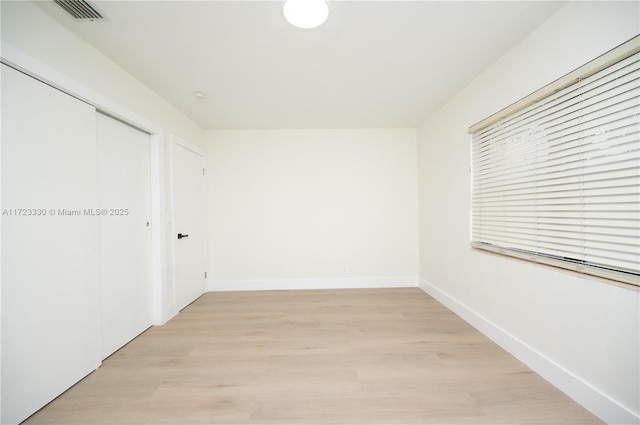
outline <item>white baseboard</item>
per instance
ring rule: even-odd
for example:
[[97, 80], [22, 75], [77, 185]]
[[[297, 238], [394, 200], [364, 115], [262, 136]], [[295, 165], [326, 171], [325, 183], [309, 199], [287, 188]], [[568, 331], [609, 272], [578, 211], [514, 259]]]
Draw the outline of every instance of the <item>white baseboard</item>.
[[521, 341], [427, 281], [420, 279], [418, 287], [462, 318], [553, 385], [559, 389], [602, 420], [609, 424], [640, 424], [640, 417], [636, 415], [614, 400], [557, 364], [555, 362]]
[[209, 282], [208, 289], [210, 292], [221, 291], [243, 291], [266, 290], [320, 289], [375, 288], [406, 287], [418, 287], [418, 277], [385, 277], [383, 278], [338, 278], [316, 279], [292, 279], [270, 280], [213, 280]]

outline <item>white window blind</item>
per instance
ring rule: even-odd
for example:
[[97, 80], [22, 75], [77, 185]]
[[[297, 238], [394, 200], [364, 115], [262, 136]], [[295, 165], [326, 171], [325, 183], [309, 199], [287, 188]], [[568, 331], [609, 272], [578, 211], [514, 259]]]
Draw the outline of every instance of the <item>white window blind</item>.
[[640, 286], [640, 53], [636, 53], [491, 124], [478, 130], [472, 130], [472, 175], [473, 181], [472, 246], [618, 280]]

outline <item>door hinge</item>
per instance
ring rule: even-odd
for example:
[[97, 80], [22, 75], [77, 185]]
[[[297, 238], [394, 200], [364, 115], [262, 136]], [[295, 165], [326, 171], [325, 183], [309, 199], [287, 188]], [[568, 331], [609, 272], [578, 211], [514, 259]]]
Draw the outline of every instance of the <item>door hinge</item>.
[[207, 277], [207, 272], [204, 272], [204, 276], [206, 280]]
[[202, 171], [203, 177], [205, 174], [205, 170], [203, 167]]

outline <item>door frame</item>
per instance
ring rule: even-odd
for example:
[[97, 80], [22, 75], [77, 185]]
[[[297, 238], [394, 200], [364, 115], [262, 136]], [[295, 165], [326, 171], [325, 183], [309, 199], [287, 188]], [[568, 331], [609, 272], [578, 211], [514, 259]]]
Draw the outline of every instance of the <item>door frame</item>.
[[[172, 134], [170, 136], [169, 159], [169, 179], [170, 213], [168, 217], [170, 224], [171, 233], [170, 238], [171, 242], [170, 246], [171, 252], [171, 280], [170, 287], [165, 298], [168, 311], [171, 317], [175, 316], [178, 312], [176, 304], [176, 239], [174, 236], [177, 231], [174, 220], [175, 212], [174, 167], [174, 161], [175, 151], [178, 146], [203, 157], [204, 161], [204, 171], [206, 177], [206, 156], [205, 151], [194, 145]], [[206, 199], [207, 191], [207, 181], [205, 177], [204, 184], [204, 195], [205, 199], [203, 212], [205, 216], [204, 224], [205, 242], [204, 250], [205, 262], [205, 269], [207, 269], [209, 244], [208, 241], [208, 222], [206, 219], [208, 212]], [[207, 278], [204, 279], [206, 284]], [[207, 286], [205, 284], [205, 291]]]
[[3, 42], [0, 59], [1, 62], [92, 106], [98, 111], [112, 117], [149, 134], [150, 151], [151, 229], [151, 255], [153, 298], [153, 325], [164, 325], [171, 317], [164, 301], [166, 278], [167, 251], [165, 242], [166, 234], [166, 205], [165, 201], [166, 185], [164, 180], [165, 160], [164, 134], [162, 126], [150, 121], [93, 89], [72, 79], [46, 64], [28, 55], [7, 43]]

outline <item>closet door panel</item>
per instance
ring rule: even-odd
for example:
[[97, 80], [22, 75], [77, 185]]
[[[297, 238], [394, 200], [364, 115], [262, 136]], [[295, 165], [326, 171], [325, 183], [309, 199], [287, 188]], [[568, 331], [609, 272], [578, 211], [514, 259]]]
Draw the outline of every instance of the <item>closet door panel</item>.
[[2, 196], [2, 321], [2, 424], [19, 423], [96, 368], [100, 362], [99, 271], [98, 243], [99, 219], [85, 211], [97, 207], [96, 113], [93, 107], [2, 64], [2, 132], [1, 136]]
[[101, 304], [102, 332], [102, 358], [107, 357], [153, 324], [153, 296], [151, 278], [150, 185], [150, 166], [149, 135], [114, 119], [98, 113], [97, 118], [97, 128], [99, 199], [101, 209], [106, 210], [108, 215], [100, 216]]

